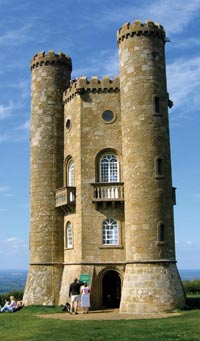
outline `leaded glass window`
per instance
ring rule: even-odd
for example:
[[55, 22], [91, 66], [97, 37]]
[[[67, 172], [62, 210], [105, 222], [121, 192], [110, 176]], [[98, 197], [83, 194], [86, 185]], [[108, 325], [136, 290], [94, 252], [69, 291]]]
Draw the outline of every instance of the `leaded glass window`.
[[68, 186], [74, 186], [74, 160], [72, 159], [71, 158], [68, 164]]
[[69, 221], [68, 220], [66, 227], [66, 248], [71, 248], [73, 247], [72, 236], [72, 223]]
[[108, 219], [104, 220], [102, 228], [102, 241], [103, 245], [118, 245], [119, 241], [118, 240], [118, 224], [116, 220], [112, 218], [106, 218]]
[[116, 155], [112, 154], [106, 154], [105, 156], [104, 154], [100, 160], [100, 182], [119, 182], [119, 164]]

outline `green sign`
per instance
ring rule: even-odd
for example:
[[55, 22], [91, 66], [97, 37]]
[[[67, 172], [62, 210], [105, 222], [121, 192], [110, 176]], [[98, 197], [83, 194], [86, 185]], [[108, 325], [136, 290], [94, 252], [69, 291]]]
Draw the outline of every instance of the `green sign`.
[[83, 282], [85, 281], [87, 284], [88, 286], [90, 283], [90, 275], [88, 274], [81, 274], [80, 277], [80, 281]]

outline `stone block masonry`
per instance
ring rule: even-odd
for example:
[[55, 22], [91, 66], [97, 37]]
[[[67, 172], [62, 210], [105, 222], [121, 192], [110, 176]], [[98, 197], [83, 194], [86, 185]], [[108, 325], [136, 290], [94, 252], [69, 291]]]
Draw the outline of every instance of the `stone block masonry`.
[[24, 295], [25, 305], [42, 304], [53, 305], [66, 303], [70, 283], [82, 274], [86, 274], [90, 277], [91, 293], [91, 308], [119, 308], [121, 312], [139, 314], [156, 313], [183, 307], [185, 300], [184, 294], [176, 265], [175, 250], [173, 206], [175, 202], [172, 178], [168, 115], [168, 107], [172, 106], [167, 89], [165, 54], [166, 35], [162, 26], [149, 20], [145, 24], [138, 20], [133, 23], [126, 23], [119, 30], [117, 36], [119, 51], [120, 75], [114, 78], [107, 76], [100, 78], [96, 76], [90, 78], [82, 77], [71, 80], [72, 63], [70, 57], [62, 53], [57, 54], [52, 51], [38, 53], [31, 61], [32, 83], [31, 134], [31, 166], [30, 189], [31, 218], [30, 241], [30, 267]]

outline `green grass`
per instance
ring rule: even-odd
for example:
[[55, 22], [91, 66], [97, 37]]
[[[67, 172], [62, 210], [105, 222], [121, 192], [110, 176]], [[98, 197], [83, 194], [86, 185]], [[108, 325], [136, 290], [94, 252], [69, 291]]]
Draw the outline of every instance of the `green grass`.
[[181, 316], [172, 316], [168, 318], [158, 319], [125, 320], [107, 321], [77, 321], [41, 318], [38, 316], [41, 314], [50, 314], [62, 311], [60, 307], [53, 308], [43, 307], [26, 307], [16, 313], [8, 313], [0, 314], [0, 339], [8, 341], [14, 340], [27, 341], [37, 341], [88, 340], [114, 340], [118, 341], [125, 340], [146, 340], [150, 341], [163, 340], [179, 340], [183, 341], [196, 340], [200, 340], [200, 310], [193, 310], [181, 312]]
[[187, 294], [187, 296], [185, 297], [190, 298], [200, 298], [200, 294]]

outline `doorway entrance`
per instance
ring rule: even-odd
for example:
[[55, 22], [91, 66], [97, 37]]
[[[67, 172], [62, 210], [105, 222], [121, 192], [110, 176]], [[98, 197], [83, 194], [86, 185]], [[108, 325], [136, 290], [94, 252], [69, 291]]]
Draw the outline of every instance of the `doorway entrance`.
[[102, 292], [103, 302], [103, 306], [107, 308], [119, 308], [121, 296], [121, 280], [119, 275], [118, 272], [117, 272], [113, 270], [110, 270], [106, 272], [102, 280]]

